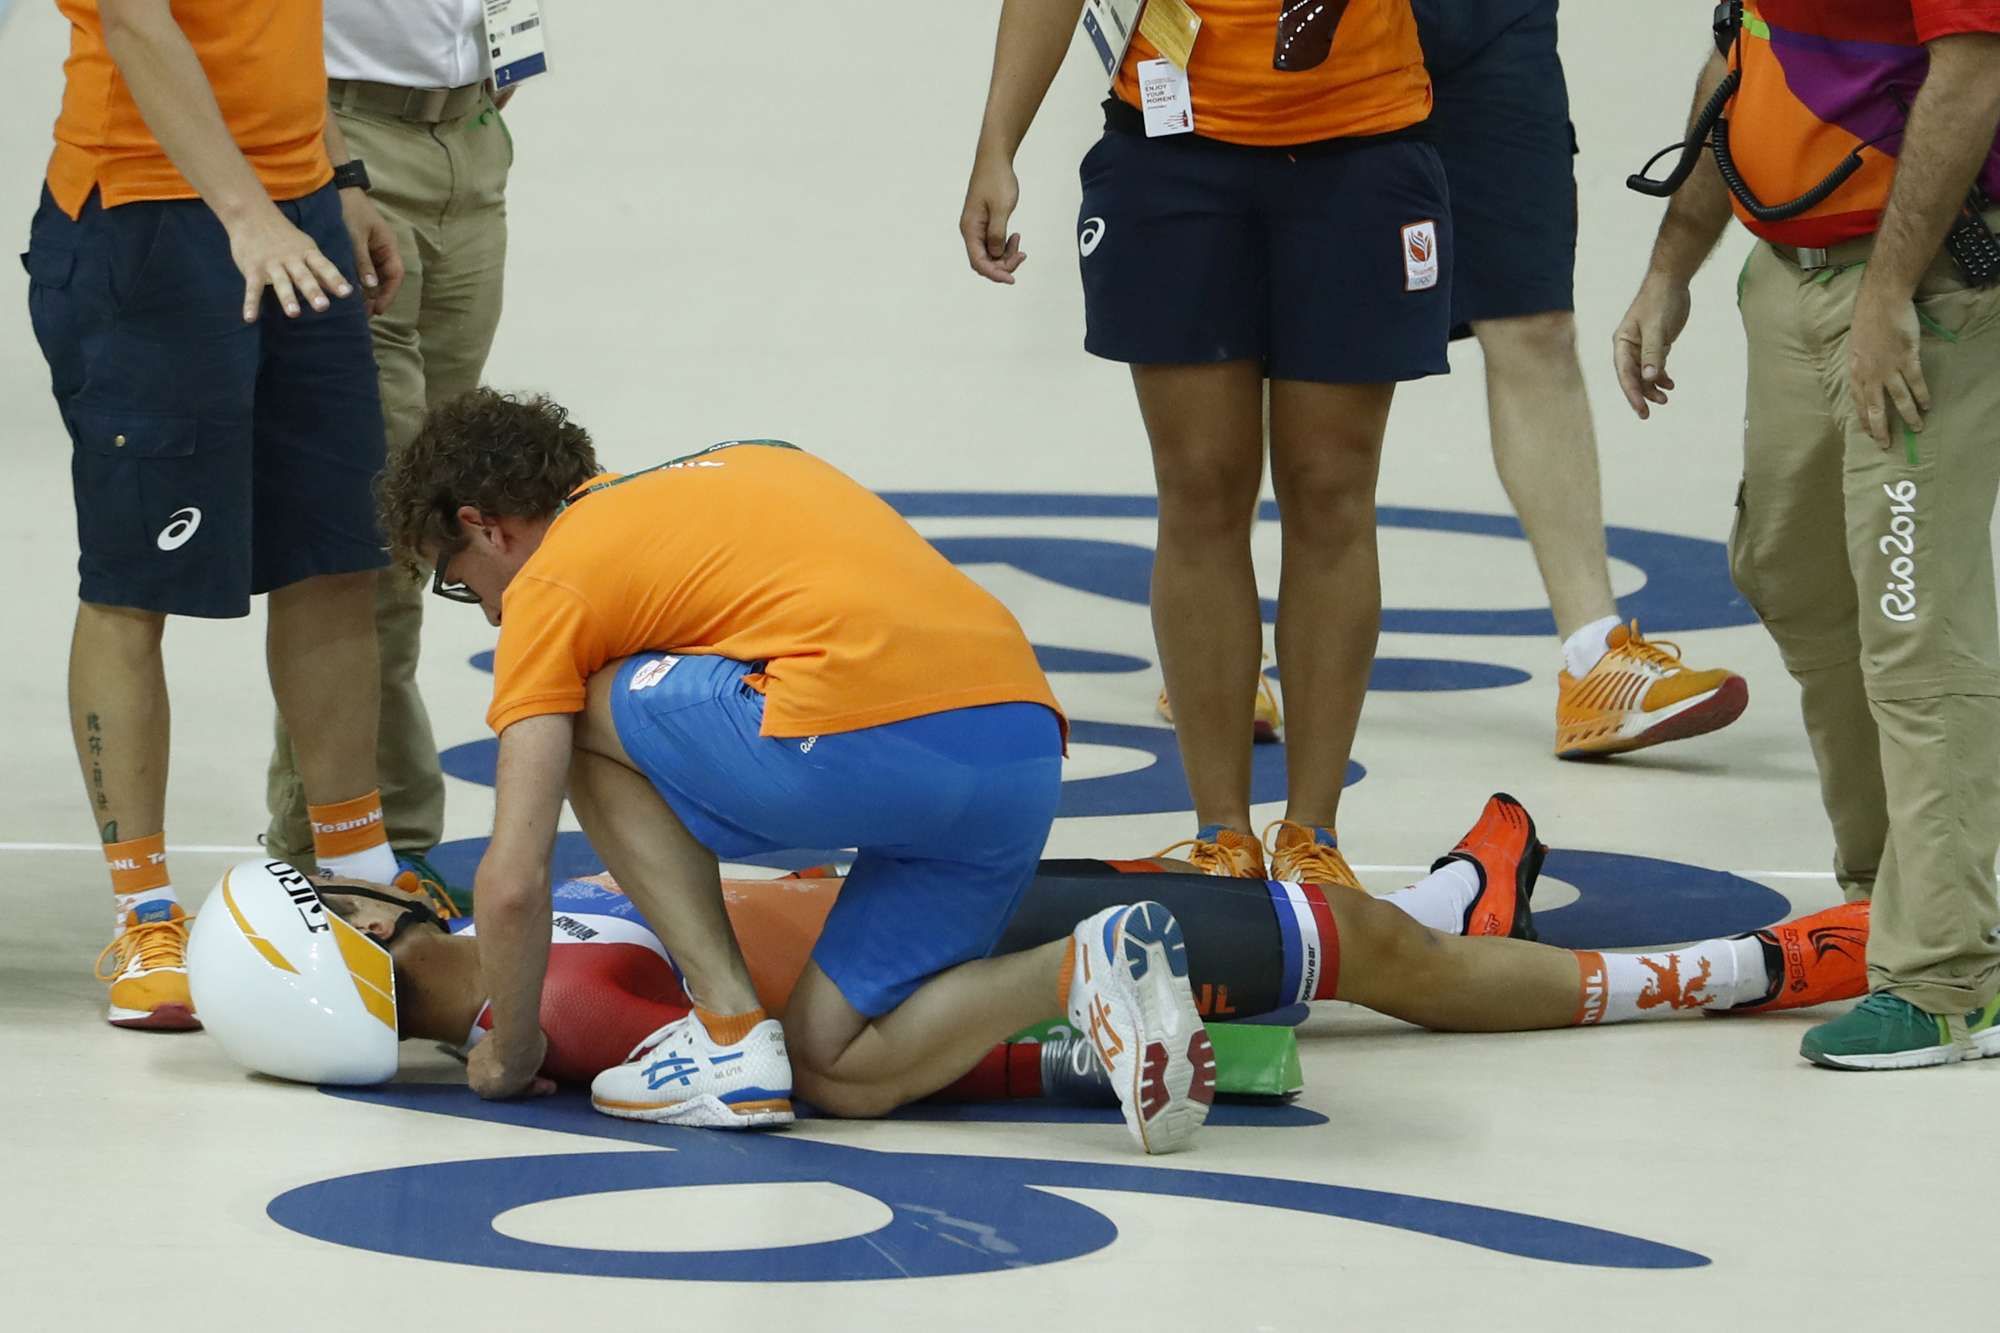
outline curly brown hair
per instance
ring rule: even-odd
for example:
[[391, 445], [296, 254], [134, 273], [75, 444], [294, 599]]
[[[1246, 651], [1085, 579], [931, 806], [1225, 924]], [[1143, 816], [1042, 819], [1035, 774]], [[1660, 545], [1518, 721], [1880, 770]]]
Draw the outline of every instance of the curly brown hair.
[[481, 386], [431, 410], [416, 440], [391, 458], [377, 486], [381, 527], [395, 557], [415, 567], [426, 553], [454, 548], [464, 539], [456, 511], [467, 504], [487, 514], [539, 519], [555, 514], [572, 491], [600, 470], [588, 432], [568, 419], [567, 410], [543, 394], [523, 399]]

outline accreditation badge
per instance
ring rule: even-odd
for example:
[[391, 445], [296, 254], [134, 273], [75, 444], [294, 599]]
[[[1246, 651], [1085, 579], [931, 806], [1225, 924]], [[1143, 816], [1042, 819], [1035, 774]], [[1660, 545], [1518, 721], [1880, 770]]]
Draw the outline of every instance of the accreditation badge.
[[541, 0], [483, 0], [485, 24], [486, 47], [490, 63], [490, 77], [495, 90], [504, 89], [547, 70], [545, 33]]
[[1145, 7], [1145, 0], [1086, 0], [1080, 21], [1082, 29], [1090, 40], [1109, 78], [1115, 80], [1133, 38], [1139, 27], [1141, 10]]

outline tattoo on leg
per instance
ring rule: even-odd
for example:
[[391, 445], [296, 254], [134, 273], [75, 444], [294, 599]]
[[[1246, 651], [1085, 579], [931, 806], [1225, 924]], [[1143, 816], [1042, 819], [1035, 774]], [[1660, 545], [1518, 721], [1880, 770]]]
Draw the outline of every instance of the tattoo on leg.
[[[104, 751], [102, 728], [98, 715], [91, 713], [86, 715], [86, 747], [91, 757], [91, 781], [94, 803], [100, 813], [108, 808], [109, 802], [105, 787], [101, 758]], [[116, 841], [116, 820], [107, 823], [104, 827], [106, 831], [102, 840], [107, 843]]]

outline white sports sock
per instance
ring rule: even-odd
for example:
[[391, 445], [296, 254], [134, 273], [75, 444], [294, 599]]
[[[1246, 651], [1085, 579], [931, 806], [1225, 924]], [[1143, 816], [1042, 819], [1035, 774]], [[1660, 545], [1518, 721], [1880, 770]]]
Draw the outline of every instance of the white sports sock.
[[1763, 998], [1769, 982], [1761, 947], [1754, 938], [1709, 940], [1664, 953], [1638, 954], [1578, 952], [1583, 988], [1579, 1024], [1612, 1023], [1667, 1016], [1694, 1009], [1721, 1009]]
[[1563, 642], [1562, 649], [1566, 669], [1573, 678], [1582, 678], [1601, 660], [1608, 648], [1608, 637], [1611, 631], [1623, 623], [1618, 616], [1614, 615], [1592, 622], [1580, 628]]
[[392, 884], [398, 872], [395, 854], [386, 841], [350, 854], [317, 857], [320, 870], [338, 876], [382, 884]]
[[1465, 914], [1481, 890], [1480, 874], [1473, 866], [1459, 859], [1452, 859], [1422, 881], [1383, 897], [1382, 901], [1399, 909], [1421, 924], [1435, 930], [1454, 935], [1463, 934]]
[[114, 894], [114, 933], [125, 929], [128, 913], [153, 902], [178, 903], [177, 897], [170, 883], [146, 890], [127, 894]]

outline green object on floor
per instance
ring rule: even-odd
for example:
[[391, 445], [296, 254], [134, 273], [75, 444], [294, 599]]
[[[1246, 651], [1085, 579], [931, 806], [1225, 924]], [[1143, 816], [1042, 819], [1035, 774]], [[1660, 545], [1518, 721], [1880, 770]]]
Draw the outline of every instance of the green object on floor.
[[[1216, 1056], [1216, 1091], [1219, 1095], [1268, 1098], [1290, 1098], [1303, 1090], [1303, 1076], [1296, 1035], [1291, 1027], [1211, 1022], [1206, 1025]], [[1076, 1037], [1076, 1030], [1065, 1021], [1057, 1020], [1027, 1028], [1010, 1040], [1038, 1043], [1057, 1037]]]

